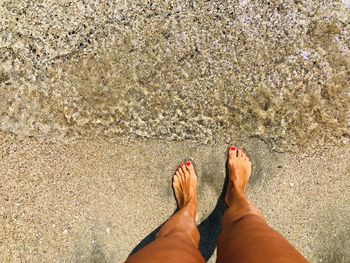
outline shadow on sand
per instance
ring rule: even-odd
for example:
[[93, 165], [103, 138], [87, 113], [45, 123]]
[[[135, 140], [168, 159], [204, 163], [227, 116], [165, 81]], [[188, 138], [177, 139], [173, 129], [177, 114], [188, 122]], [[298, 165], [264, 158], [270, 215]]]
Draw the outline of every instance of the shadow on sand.
[[[226, 165], [226, 174], [222, 192], [219, 197], [216, 205], [214, 209], [210, 215], [203, 221], [198, 226], [201, 238], [199, 248], [202, 254], [206, 261], [212, 256], [215, 250], [218, 237], [220, 233], [221, 227], [221, 219], [227, 207], [224, 202], [224, 198], [226, 191], [228, 183], [228, 174], [227, 163]], [[164, 222], [143, 239], [132, 251], [129, 255], [130, 256], [134, 254], [140, 250], [148, 244], [155, 240], [157, 234], [165, 222]], [[174, 214], [178, 211], [176, 210], [173, 214]]]

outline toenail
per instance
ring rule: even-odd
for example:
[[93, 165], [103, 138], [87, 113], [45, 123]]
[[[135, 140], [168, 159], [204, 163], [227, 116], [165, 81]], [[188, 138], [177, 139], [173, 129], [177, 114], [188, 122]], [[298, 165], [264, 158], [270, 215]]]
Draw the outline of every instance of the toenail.
[[192, 164], [190, 162], [186, 162], [186, 165], [189, 166]]
[[233, 151], [237, 149], [234, 147], [229, 148]]

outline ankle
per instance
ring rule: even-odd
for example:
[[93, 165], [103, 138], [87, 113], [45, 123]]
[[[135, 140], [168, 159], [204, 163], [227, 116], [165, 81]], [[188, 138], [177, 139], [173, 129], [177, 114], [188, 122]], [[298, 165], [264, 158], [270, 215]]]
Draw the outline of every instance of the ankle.
[[247, 195], [246, 195], [245, 191], [240, 188], [235, 186], [234, 184], [230, 190], [229, 189], [230, 193], [230, 194], [232, 198], [232, 200], [231, 201], [243, 199], [247, 199]]
[[195, 201], [191, 200], [189, 200], [189, 202], [188, 200], [180, 210], [182, 210], [184, 213], [185, 214], [189, 215], [191, 218], [195, 219], [197, 214], [197, 205]]

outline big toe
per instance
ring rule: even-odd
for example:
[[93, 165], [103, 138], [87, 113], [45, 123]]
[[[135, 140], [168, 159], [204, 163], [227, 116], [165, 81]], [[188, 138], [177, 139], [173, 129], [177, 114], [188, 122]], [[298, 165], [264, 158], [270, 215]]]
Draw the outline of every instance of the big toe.
[[231, 146], [229, 150], [229, 158], [230, 160], [233, 159], [237, 158], [238, 149], [236, 147], [232, 146]]
[[195, 176], [195, 173], [193, 164], [189, 161], [187, 161], [186, 164], [186, 168], [188, 172], [189, 172], [191, 176]]

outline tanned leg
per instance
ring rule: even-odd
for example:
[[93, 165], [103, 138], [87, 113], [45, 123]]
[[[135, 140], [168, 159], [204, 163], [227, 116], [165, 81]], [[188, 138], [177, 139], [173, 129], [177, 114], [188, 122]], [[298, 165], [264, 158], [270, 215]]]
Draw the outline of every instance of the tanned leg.
[[229, 206], [223, 217], [222, 222], [222, 231], [219, 237], [217, 248], [217, 263], [228, 263], [232, 262], [247, 263], [257, 262], [262, 263], [303, 263], [307, 262], [305, 258], [284, 238], [277, 232], [268, 226], [264, 218], [261, 213], [248, 199], [245, 192], [251, 173], [251, 163], [248, 156], [240, 149], [231, 146], [229, 153], [229, 158], [228, 162], [230, 175], [228, 188], [225, 198], [225, 202]]
[[197, 178], [192, 162], [186, 162], [186, 165], [182, 163], [177, 170], [173, 178], [173, 186], [179, 211], [168, 220], [163, 226], [157, 235], [157, 239], [127, 259], [126, 263], [146, 263], [150, 262], [155, 263], [159, 262], [162, 263], [172, 262], [187, 263], [204, 263], [205, 261], [198, 248], [200, 238], [198, 229], [195, 221], [197, 214]]

